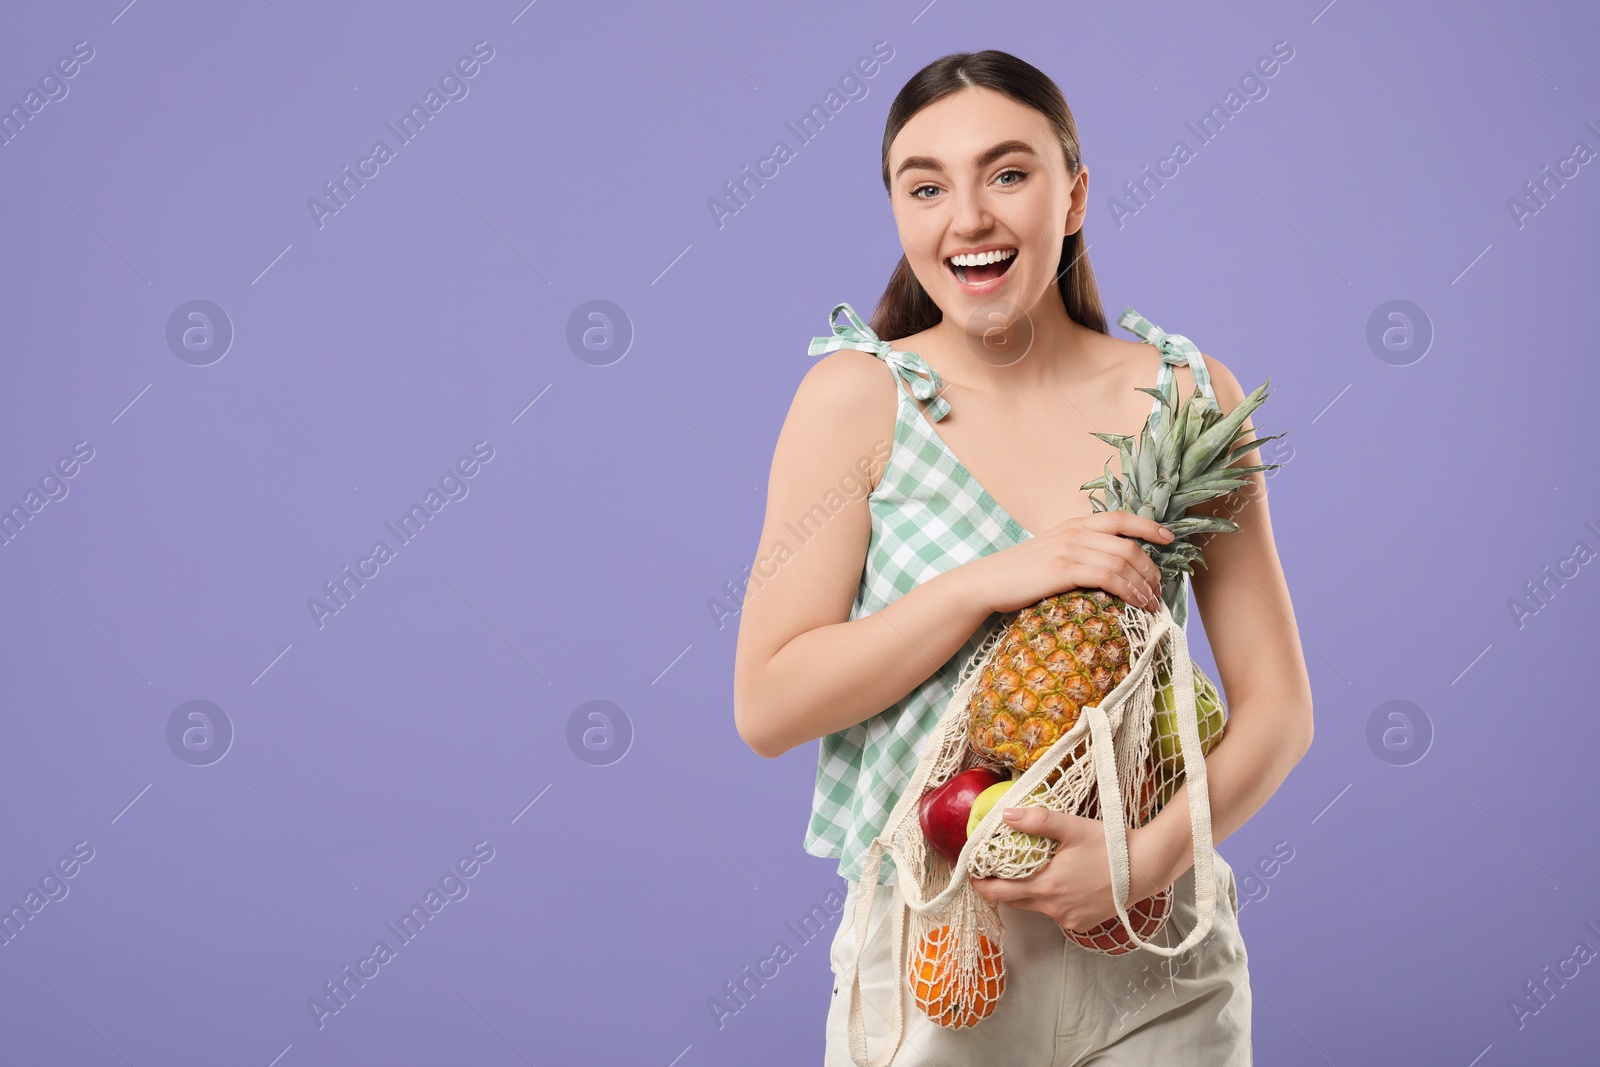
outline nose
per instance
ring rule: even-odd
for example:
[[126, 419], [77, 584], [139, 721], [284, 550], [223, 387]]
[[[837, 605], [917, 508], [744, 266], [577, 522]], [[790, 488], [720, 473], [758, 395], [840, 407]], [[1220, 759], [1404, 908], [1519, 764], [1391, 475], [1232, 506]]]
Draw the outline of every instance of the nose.
[[965, 240], [971, 240], [992, 228], [993, 220], [982, 190], [957, 189], [952, 194], [951, 230]]

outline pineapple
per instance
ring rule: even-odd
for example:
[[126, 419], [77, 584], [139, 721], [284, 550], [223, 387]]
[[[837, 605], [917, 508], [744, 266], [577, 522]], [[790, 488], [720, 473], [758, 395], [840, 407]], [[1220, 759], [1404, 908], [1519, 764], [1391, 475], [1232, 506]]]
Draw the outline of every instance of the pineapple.
[[[1055, 741], [1074, 726], [1082, 709], [1099, 703], [1129, 673], [1129, 645], [1122, 625], [1125, 612], [1141, 610], [1100, 589], [1076, 589], [1052, 596], [1017, 613], [1002, 636], [994, 659], [984, 668], [970, 701], [969, 740], [978, 755], [1020, 774], [1041, 757]], [[1190, 507], [1226, 494], [1247, 483], [1249, 473], [1281, 467], [1281, 463], [1232, 467], [1241, 456], [1283, 433], [1239, 443], [1244, 421], [1269, 397], [1270, 378], [1226, 415], [1197, 388], [1191, 399], [1174, 410], [1172, 384], [1139, 390], [1157, 398], [1162, 418], [1149, 420], [1137, 437], [1096, 433], [1097, 437], [1118, 449], [1122, 478], [1113, 477], [1108, 460], [1103, 476], [1080, 487], [1105, 491], [1105, 501], [1090, 493], [1093, 511], [1122, 510], [1155, 520], [1175, 534], [1171, 544], [1138, 543], [1161, 570], [1163, 596], [1172, 594], [1202, 555], [1194, 539], [1203, 534], [1238, 531], [1238, 524], [1223, 516], [1186, 516]]]
[[1100, 590], [1075, 590], [1045, 600], [1020, 612], [1004, 635], [994, 661], [984, 668], [970, 704], [969, 740], [983, 757], [1021, 773], [1077, 722], [1082, 707], [1096, 704], [1129, 673], [1128, 643], [1120, 622], [1124, 601]]

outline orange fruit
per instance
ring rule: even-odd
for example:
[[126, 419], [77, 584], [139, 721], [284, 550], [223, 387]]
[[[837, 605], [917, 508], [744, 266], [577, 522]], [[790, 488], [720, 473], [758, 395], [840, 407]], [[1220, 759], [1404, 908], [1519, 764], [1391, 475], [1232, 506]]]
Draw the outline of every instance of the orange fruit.
[[963, 980], [956, 967], [958, 942], [952, 927], [945, 925], [933, 929], [921, 939], [910, 960], [909, 976], [915, 1003], [931, 1020], [952, 1030], [973, 1026], [993, 1013], [1005, 988], [1004, 964], [1000, 946], [986, 935], [980, 935], [978, 973], [970, 979]]

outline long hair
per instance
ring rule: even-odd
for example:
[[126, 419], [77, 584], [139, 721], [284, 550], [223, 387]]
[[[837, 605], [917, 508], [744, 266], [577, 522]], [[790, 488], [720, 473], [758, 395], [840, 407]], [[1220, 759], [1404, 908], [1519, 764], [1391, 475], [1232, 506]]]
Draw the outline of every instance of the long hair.
[[[1004, 51], [993, 49], [945, 55], [919, 70], [900, 91], [889, 108], [882, 148], [882, 177], [886, 190], [890, 190], [889, 147], [904, 125], [922, 109], [948, 95], [972, 86], [995, 90], [1044, 115], [1057, 133], [1070, 177], [1076, 177], [1082, 168], [1081, 148], [1075, 121], [1065, 98], [1055, 82], [1031, 64]], [[920, 332], [941, 322], [943, 315], [902, 255], [868, 323], [879, 338], [898, 339]], [[1110, 334], [1096, 281], [1085, 250], [1084, 227], [1064, 237], [1057, 283], [1068, 316], [1082, 326]]]

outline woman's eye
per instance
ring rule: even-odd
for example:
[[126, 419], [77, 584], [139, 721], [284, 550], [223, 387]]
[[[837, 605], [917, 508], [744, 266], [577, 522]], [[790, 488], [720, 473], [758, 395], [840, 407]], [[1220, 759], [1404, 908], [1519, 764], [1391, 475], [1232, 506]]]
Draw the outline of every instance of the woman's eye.
[[[997, 175], [996, 181], [1008, 175], [1016, 175], [1017, 181], [999, 182], [1003, 187], [1010, 187], [1019, 184], [1028, 174], [1019, 168], [1008, 168]], [[924, 196], [920, 194], [926, 191], [932, 191], [935, 195], [938, 190], [938, 186], [924, 185], [912, 189], [909, 194], [911, 198], [928, 200], [933, 199], [933, 195]]]

